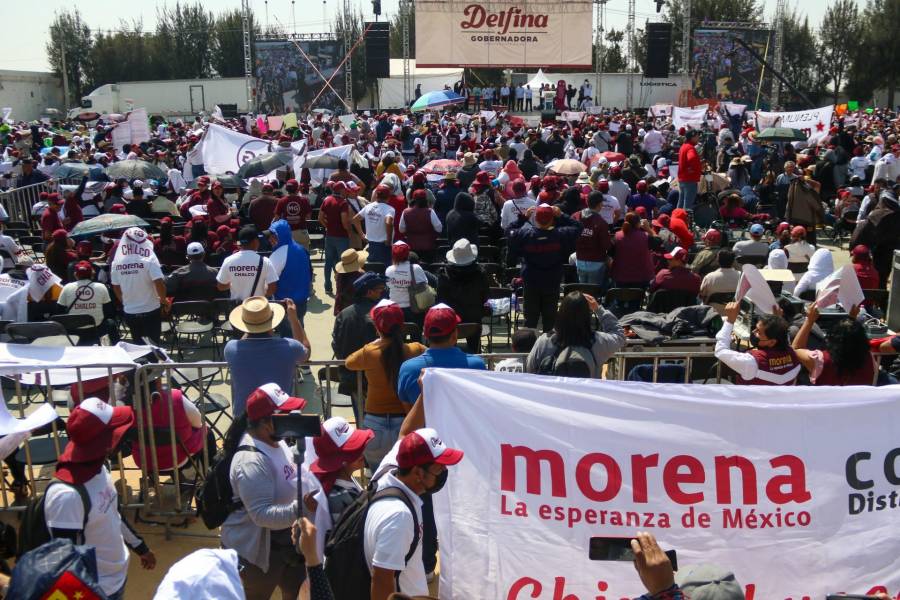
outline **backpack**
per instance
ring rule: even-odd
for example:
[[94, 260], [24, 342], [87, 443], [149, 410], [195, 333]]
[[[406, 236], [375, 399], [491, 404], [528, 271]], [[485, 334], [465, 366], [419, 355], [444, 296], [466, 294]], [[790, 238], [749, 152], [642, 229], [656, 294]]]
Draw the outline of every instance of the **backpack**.
[[50, 541], [52, 537], [46, 522], [45, 509], [45, 500], [47, 491], [54, 485], [66, 485], [76, 490], [81, 498], [84, 509], [84, 516], [82, 530], [86, 527], [91, 507], [91, 501], [85, 486], [81, 484], [71, 484], [54, 479], [47, 487], [44, 494], [29, 500], [19, 527], [18, 544], [18, 556], [35, 549]]
[[212, 461], [206, 478], [201, 485], [196, 495], [197, 510], [205, 526], [209, 529], [214, 529], [220, 527], [231, 513], [243, 506], [241, 501], [232, 499], [234, 494], [230, 480], [230, 469], [234, 455], [239, 451], [261, 452], [257, 447], [249, 445], [240, 445], [233, 453], [219, 452]]
[[[589, 348], [575, 345], [564, 348], [558, 348], [556, 352], [543, 358], [538, 365], [538, 374], [578, 378], [593, 378], [596, 366], [593, 354]], [[555, 336], [551, 339], [555, 343]]]
[[[366, 492], [362, 494], [343, 512], [326, 538], [325, 555], [325, 572], [336, 600], [365, 600], [370, 598], [371, 576], [364, 552], [365, 524], [369, 508], [377, 501], [387, 498], [401, 499], [414, 518], [414, 538], [405, 557], [405, 563], [409, 562], [417, 548], [420, 536], [419, 521], [414, 507], [405, 492], [397, 487], [388, 487], [375, 492], [375, 484], [380, 474], [373, 478]], [[396, 573], [398, 591], [399, 589], [399, 572]]]

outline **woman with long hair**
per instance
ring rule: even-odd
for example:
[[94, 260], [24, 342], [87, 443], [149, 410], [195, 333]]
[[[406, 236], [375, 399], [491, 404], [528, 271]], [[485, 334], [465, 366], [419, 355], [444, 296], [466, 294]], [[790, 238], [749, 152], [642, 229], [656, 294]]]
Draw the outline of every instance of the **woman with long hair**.
[[426, 263], [433, 263], [438, 234], [443, 230], [443, 226], [439, 218], [433, 209], [429, 208], [428, 197], [425, 189], [412, 189], [412, 206], [403, 211], [399, 220], [399, 231], [406, 235], [406, 240], [412, 251], [416, 252], [420, 259]]
[[829, 330], [826, 339], [826, 350], [806, 350], [809, 335], [819, 316], [819, 312], [814, 302], [807, 308], [807, 317], [793, 341], [792, 346], [800, 361], [808, 371], [811, 382], [815, 385], [840, 386], [853, 385], [873, 385], [875, 381], [877, 366], [871, 351], [868, 336], [865, 329], [856, 319], [859, 313], [860, 307], [855, 305], [849, 312], [850, 318], [840, 321]]
[[365, 456], [370, 468], [376, 468], [397, 440], [407, 410], [397, 395], [397, 381], [401, 364], [405, 361], [424, 353], [425, 347], [417, 342], [405, 343], [403, 330], [404, 312], [398, 304], [389, 300], [382, 300], [371, 310], [370, 315], [380, 339], [367, 344], [346, 358], [345, 367], [350, 371], [364, 371], [368, 385], [365, 408], [364, 425], [376, 434], [366, 447]]
[[225, 196], [224, 188], [221, 182], [217, 181], [212, 184], [210, 197], [206, 204], [207, 213], [209, 221], [209, 228], [214, 229], [221, 225], [226, 224], [231, 218], [231, 207]]
[[[525, 370], [529, 373], [551, 374], [595, 378], [601, 378], [603, 364], [626, 345], [624, 332], [615, 315], [601, 307], [596, 299], [580, 292], [571, 292], [562, 299], [552, 332], [545, 333], [540, 336], [526, 359]], [[592, 314], [599, 320], [599, 329], [595, 332], [591, 325]], [[574, 363], [580, 363], [584, 370], [580, 373]]]
[[571, 216], [586, 207], [582, 199], [580, 187], [572, 186], [565, 190], [560, 201], [556, 204], [562, 212], [570, 216]]
[[646, 288], [655, 275], [650, 246], [650, 240], [654, 235], [652, 228], [646, 220], [642, 221], [635, 212], [627, 212], [622, 227], [614, 236], [614, 256], [611, 271], [611, 276], [615, 283], [615, 287]]
[[74, 243], [72, 239], [68, 237], [66, 230], [62, 229], [53, 231], [51, 239], [45, 249], [45, 263], [51, 271], [65, 282], [69, 282], [69, 264], [77, 260], [77, 254], [73, 251]]
[[153, 240], [155, 253], [161, 264], [172, 265], [182, 265], [186, 264], [186, 249], [187, 243], [184, 237], [179, 235], [174, 235], [173, 228], [173, 222], [171, 217], [165, 217], [160, 220], [159, 228], [160, 230], [158, 237]]

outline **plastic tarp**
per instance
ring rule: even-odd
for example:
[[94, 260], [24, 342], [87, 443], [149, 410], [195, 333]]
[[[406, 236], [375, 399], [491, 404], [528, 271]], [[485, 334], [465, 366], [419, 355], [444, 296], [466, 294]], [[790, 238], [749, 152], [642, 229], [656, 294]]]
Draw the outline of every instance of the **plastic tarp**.
[[532, 90], [539, 89], [542, 85], [555, 86], [555, 85], [551, 80], [547, 78], [540, 68], [537, 73], [526, 83], [526, 87], [530, 86]]

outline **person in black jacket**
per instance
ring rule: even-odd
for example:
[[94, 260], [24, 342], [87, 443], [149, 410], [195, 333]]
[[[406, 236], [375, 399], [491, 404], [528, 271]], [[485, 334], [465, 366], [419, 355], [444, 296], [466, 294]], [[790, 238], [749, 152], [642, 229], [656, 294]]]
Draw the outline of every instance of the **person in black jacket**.
[[[485, 313], [484, 305], [487, 300], [490, 285], [487, 275], [477, 261], [477, 246], [464, 238], [457, 241], [446, 255], [447, 266], [441, 269], [438, 275], [437, 300], [451, 306], [464, 323], [480, 323]], [[480, 353], [480, 333], [467, 338], [467, 352], [474, 354]]]
[[453, 210], [448, 213], [446, 221], [446, 229], [448, 241], [452, 245], [459, 239], [477, 240], [479, 235], [480, 222], [474, 212], [475, 202], [471, 194], [464, 192], [460, 192], [456, 197]]
[[518, 164], [520, 170], [526, 180], [530, 180], [534, 176], [540, 175], [543, 170], [543, 164], [536, 160], [531, 149], [525, 149], [522, 158]]

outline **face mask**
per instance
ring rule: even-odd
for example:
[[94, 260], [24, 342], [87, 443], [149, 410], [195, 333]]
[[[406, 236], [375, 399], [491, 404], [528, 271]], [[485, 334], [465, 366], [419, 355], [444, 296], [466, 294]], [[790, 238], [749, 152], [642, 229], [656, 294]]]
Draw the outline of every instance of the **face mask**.
[[757, 334], [756, 334], [754, 330], [750, 335], [749, 339], [751, 347], [758, 347], [760, 340]]
[[431, 487], [426, 489], [426, 493], [430, 494], [434, 494], [440, 491], [445, 485], [447, 481], [449, 473], [449, 469], [444, 469], [442, 473], [438, 476], [436, 478], [435, 484]]

